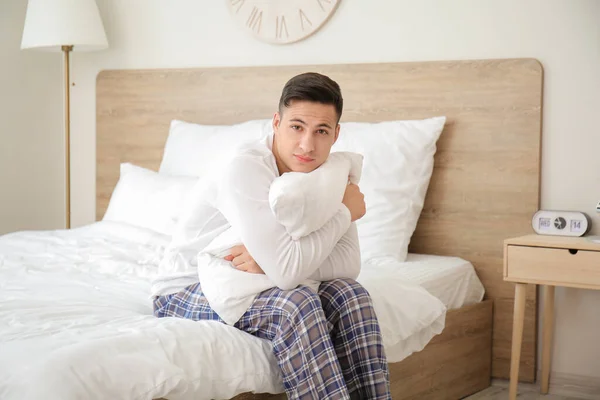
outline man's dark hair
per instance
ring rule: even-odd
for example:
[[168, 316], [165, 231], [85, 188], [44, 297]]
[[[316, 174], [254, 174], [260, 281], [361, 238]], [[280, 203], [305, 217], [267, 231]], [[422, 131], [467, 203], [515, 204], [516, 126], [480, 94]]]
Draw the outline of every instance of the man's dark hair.
[[328, 77], [318, 73], [311, 72], [298, 75], [290, 79], [286, 84], [283, 89], [279, 104], [279, 109], [280, 115], [283, 111], [283, 107], [289, 107], [290, 103], [295, 100], [315, 102], [328, 105], [333, 105], [336, 111], [339, 121], [341, 117], [343, 108], [343, 100], [340, 87], [337, 83]]

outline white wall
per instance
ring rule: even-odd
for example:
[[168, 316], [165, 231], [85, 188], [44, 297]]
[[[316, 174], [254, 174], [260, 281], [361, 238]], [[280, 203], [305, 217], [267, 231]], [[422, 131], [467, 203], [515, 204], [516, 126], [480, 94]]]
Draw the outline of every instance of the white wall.
[[64, 214], [63, 175], [64, 143], [62, 139], [62, 126], [61, 58], [59, 54], [19, 51], [26, 7], [26, 0], [0, 0], [0, 234], [22, 229], [49, 229], [63, 226]]
[[[593, 209], [600, 196], [600, 135], [594, 119], [600, 110], [600, 5], [597, 0], [457, 0], [452, 2], [444, 0], [342, 0], [336, 14], [316, 35], [294, 45], [280, 46], [264, 44], [245, 34], [229, 17], [225, 0], [201, 1], [195, 0], [98, 0], [111, 48], [101, 53], [74, 54], [72, 98], [73, 225], [82, 225], [94, 220], [95, 138], [95, 77], [101, 69], [337, 63], [528, 57], [538, 58], [545, 67], [542, 174], [542, 208], [581, 210], [594, 217], [594, 231], [600, 234], [600, 218]], [[600, 349], [595, 338], [600, 334], [600, 292], [558, 289], [553, 371], [579, 375], [600, 376]], [[37, 215], [39, 227], [57, 225], [62, 190], [55, 172], [61, 161], [61, 152], [54, 148], [45, 164], [28, 175], [38, 187], [29, 192], [17, 186], [17, 180], [1, 177], [0, 185], [18, 193], [11, 204], [21, 213], [40, 206], [46, 215]], [[34, 107], [19, 106], [22, 115], [35, 115], [35, 120], [43, 121], [55, 140], [45, 140], [48, 146], [56, 147], [60, 137], [54, 117], [60, 110], [42, 111], [42, 106], [60, 97], [60, 89], [53, 86]], [[41, 66], [26, 76], [41, 87], [50, 85], [49, 67]], [[17, 121], [12, 119], [2, 137], [20, 151], [27, 142], [5, 132], [18, 130]], [[16, 48], [21, 22], [11, 21], [11, 39], [2, 37], [2, 46]], [[22, 158], [11, 161], [10, 165], [25, 166], [39, 157], [37, 145]], [[1, 219], [0, 230], [26, 227], [36, 220], [23, 217], [7, 225]], [[41, 141], [42, 134], [32, 125], [20, 129], [20, 133]], [[33, 191], [38, 198], [34, 205], [18, 203]], [[46, 171], [53, 171], [53, 185], [47, 185]], [[12, 59], [10, 70], [21, 70]], [[2, 89], [8, 86], [11, 94], [17, 89], [3, 83]], [[15, 4], [25, 1], [7, 0]]]

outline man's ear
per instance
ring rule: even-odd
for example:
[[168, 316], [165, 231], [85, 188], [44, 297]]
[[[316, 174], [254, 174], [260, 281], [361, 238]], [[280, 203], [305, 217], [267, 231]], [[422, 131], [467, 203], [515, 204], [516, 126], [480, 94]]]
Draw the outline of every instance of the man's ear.
[[341, 127], [339, 123], [338, 123], [335, 129], [334, 145], [337, 140], [339, 136], [340, 130]]
[[275, 112], [272, 122], [273, 131], [276, 133], [278, 131], [281, 121], [281, 117], [279, 113], [280, 112]]

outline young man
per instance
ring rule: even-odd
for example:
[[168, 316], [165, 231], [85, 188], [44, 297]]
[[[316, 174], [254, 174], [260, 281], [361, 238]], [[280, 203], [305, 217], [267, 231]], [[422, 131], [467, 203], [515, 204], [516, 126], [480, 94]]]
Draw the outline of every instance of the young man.
[[[327, 77], [316, 73], [307, 73], [292, 78], [284, 87], [277, 112], [273, 119], [273, 135], [240, 151], [224, 171], [215, 194], [202, 205], [211, 227], [198, 235], [206, 243], [230, 224], [239, 232], [243, 245], [234, 247], [227, 258], [235, 268], [248, 273], [266, 274], [277, 286], [259, 294], [251, 306], [235, 325], [239, 329], [271, 341], [283, 376], [286, 393], [289, 399], [390, 399], [389, 375], [379, 327], [369, 294], [355, 279], [360, 271], [360, 256], [357, 230], [354, 222], [365, 214], [364, 198], [357, 185], [349, 185], [336, 215], [323, 228], [297, 240], [293, 240], [276, 220], [270, 209], [268, 197], [271, 182], [280, 175], [289, 172], [311, 172], [325, 162], [339, 134], [343, 102], [339, 85]], [[159, 317], [180, 317], [198, 320], [222, 320], [210, 307], [202, 293], [200, 281], [190, 282], [194, 271], [176, 274], [176, 268], [168, 267], [172, 275], [157, 279], [154, 305], [155, 315]], [[301, 283], [307, 279], [322, 281], [317, 292]]]

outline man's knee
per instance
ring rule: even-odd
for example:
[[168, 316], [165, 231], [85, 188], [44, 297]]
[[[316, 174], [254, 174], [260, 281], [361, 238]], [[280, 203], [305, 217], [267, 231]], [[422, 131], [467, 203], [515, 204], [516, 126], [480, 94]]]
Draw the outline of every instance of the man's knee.
[[362, 299], [369, 300], [370, 296], [367, 290], [359, 283], [355, 279], [346, 278], [344, 279], [337, 279], [329, 281], [324, 284], [323, 290], [330, 295], [335, 298], [342, 297], [348, 300], [353, 299]]
[[312, 313], [322, 311], [321, 301], [317, 293], [308, 287], [304, 286], [299, 286], [301, 287], [284, 292], [286, 294], [281, 296], [281, 300], [280, 308], [286, 317], [294, 319], [298, 317], [304, 317]]

